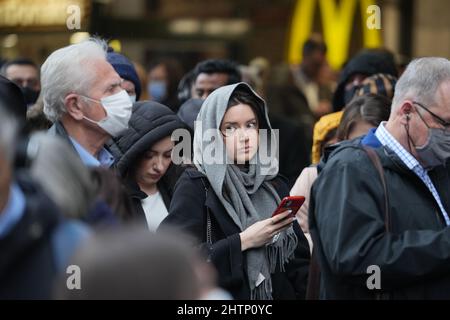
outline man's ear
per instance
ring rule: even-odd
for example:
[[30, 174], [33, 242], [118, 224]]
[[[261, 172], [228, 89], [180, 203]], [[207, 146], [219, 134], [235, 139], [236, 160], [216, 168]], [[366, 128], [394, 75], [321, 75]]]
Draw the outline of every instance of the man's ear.
[[410, 121], [411, 117], [411, 113], [415, 113], [415, 109], [413, 107], [412, 101], [406, 100], [404, 100], [400, 108], [398, 110], [398, 115], [400, 118], [401, 124], [405, 125]]
[[64, 102], [67, 112], [70, 116], [76, 120], [82, 120], [84, 115], [82, 111], [81, 99], [79, 95], [72, 93], [65, 97]]

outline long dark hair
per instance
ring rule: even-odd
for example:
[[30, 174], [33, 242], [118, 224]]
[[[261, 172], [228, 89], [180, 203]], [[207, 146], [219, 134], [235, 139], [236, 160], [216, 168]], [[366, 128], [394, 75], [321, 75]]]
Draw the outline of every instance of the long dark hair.
[[363, 96], [357, 97], [352, 100], [345, 109], [339, 126], [337, 130], [337, 137], [338, 141], [342, 141], [348, 139], [349, 134], [358, 122], [366, 122], [376, 127], [383, 121], [388, 120], [390, 114], [391, 100], [384, 96], [373, 94], [369, 94]]

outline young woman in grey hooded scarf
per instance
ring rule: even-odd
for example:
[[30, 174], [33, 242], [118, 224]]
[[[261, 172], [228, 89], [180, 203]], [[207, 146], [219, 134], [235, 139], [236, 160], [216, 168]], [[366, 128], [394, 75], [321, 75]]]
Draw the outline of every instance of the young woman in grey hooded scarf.
[[289, 194], [285, 179], [278, 175], [278, 160], [272, 148], [276, 147], [276, 137], [270, 126], [264, 101], [245, 82], [217, 88], [204, 102], [197, 119], [194, 137], [194, 167], [186, 170], [176, 185], [168, 216], [163, 222], [161, 226], [174, 225], [194, 235], [202, 244], [207, 256], [217, 269], [219, 285], [230, 292], [235, 299], [304, 299], [309, 261], [309, 249], [308, 244], [296, 220], [289, 218], [287, 212], [271, 217], [283, 197]]

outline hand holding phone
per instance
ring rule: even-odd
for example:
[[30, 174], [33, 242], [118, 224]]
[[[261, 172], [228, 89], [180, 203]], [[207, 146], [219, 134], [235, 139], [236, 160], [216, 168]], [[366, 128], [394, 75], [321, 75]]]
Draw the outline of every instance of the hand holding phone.
[[274, 212], [272, 215], [272, 217], [277, 215], [285, 211], [290, 210], [291, 210], [289, 217], [295, 217], [296, 214], [305, 201], [305, 197], [301, 196], [290, 196], [283, 198], [283, 199], [278, 207]]

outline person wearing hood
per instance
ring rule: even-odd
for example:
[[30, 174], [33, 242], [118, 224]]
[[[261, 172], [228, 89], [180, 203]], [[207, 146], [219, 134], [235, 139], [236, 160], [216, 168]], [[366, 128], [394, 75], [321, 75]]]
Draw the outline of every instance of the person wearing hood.
[[141, 91], [141, 84], [137, 73], [135, 68], [129, 59], [127, 59], [124, 55], [114, 52], [112, 48], [108, 48], [107, 57], [107, 61], [112, 65], [114, 69], [120, 77], [124, 80], [121, 85], [122, 89], [123, 89], [129, 94], [132, 104], [140, 99]]
[[[309, 260], [309, 246], [296, 220], [289, 217], [289, 211], [271, 217], [281, 199], [289, 193], [285, 179], [278, 175], [278, 162], [273, 151], [265, 157], [264, 152], [269, 146], [275, 146], [277, 142], [269, 121], [265, 102], [246, 84], [241, 82], [219, 88], [212, 92], [205, 101], [198, 116], [194, 136], [194, 167], [186, 169], [176, 185], [168, 216], [161, 224], [161, 229], [175, 226], [193, 235], [200, 243], [208, 258], [217, 269], [219, 285], [232, 294], [235, 299], [304, 299]], [[268, 133], [266, 143], [262, 143], [264, 132]]]
[[129, 122], [129, 127], [125, 132], [115, 139], [110, 149], [116, 159], [116, 168], [126, 187], [132, 202], [133, 217], [145, 219], [150, 230], [156, 230], [160, 223], [167, 215], [173, 191], [174, 180], [177, 174], [177, 169], [172, 164], [171, 153], [175, 143], [171, 140], [172, 133], [177, 129], [185, 128], [185, 126], [175, 113], [166, 106], [153, 101], [142, 101], [134, 104], [132, 115]]
[[359, 86], [365, 78], [378, 73], [386, 74], [397, 78], [398, 74], [393, 55], [389, 51], [377, 50], [365, 50], [353, 57], [345, 66], [341, 73], [335, 93], [334, 92], [332, 103], [333, 107], [333, 111], [340, 111], [348, 104], [353, 97]]
[[195, 126], [195, 122], [199, 113], [201, 109], [201, 107], [204, 101], [203, 99], [194, 98], [190, 98], [192, 99], [189, 99], [180, 106], [180, 108], [177, 113], [178, 117], [194, 132]]
[[[351, 59], [344, 67], [341, 73], [338, 84], [333, 96], [332, 103], [334, 112], [323, 116], [314, 124], [313, 135], [313, 142], [311, 156], [313, 165], [319, 162], [321, 154], [321, 149], [325, 143], [324, 138], [328, 138], [331, 142], [334, 138], [334, 135], [341, 120], [342, 116], [342, 111], [364, 84], [367, 79], [373, 76], [381, 75], [381, 79], [372, 79], [373, 84], [368, 88], [377, 88], [384, 85], [387, 89], [391, 85], [395, 85], [398, 75], [398, 73], [392, 53], [386, 50], [374, 49], [362, 51]], [[393, 87], [389, 90], [393, 92]]]

